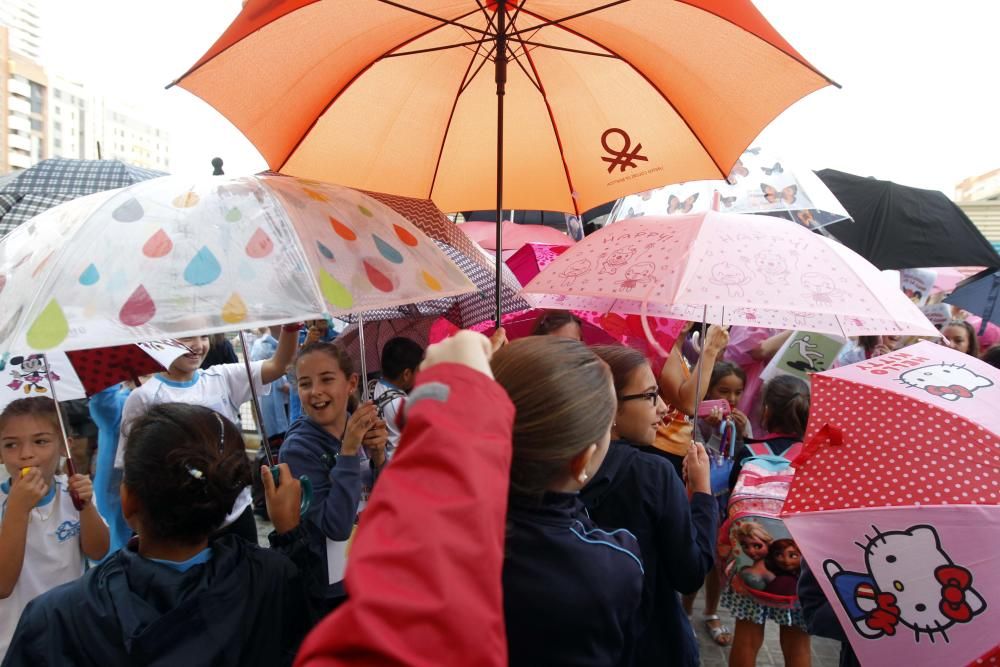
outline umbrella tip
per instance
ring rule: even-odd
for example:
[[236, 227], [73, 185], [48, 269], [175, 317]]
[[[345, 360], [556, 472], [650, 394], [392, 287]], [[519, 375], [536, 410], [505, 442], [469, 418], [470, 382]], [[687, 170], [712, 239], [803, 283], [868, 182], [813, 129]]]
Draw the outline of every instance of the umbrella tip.
[[223, 160], [219, 157], [214, 157], [211, 161], [213, 168], [213, 175], [224, 175], [223, 166]]

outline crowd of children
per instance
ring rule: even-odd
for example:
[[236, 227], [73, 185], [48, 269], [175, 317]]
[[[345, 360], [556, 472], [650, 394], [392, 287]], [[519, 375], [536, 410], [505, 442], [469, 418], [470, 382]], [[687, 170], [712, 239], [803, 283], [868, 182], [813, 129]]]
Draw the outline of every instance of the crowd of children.
[[[680, 336], [662, 369], [628, 346], [584, 346], [579, 321], [566, 313], [545, 313], [533, 335], [508, 343], [501, 328], [490, 340], [465, 331], [427, 351], [409, 339], [392, 339], [382, 351], [381, 374], [361, 402], [355, 363], [321, 323], [290, 325], [256, 340], [250, 378], [241, 362], [202, 367], [210, 348], [207, 336], [181, 340], [191, 351], [139, 386], [114, 386], [91, 398], [90, 410], [99, 428], [97, 476], [61, 474], [65, 445], [57, 405], [49, 398], [16, 399], [0, 412], [0, 454], [9, 479], [0, 486], [0, 656], [3, 667], [47, 665], [280, 665], [322, 654], [340, 656], [332, 664], [449, 664], [578, 665], [698, 665], [699, 653], [692, 617], [695, 593], [706, 588], [702, 624], [715, 642], [730, 646], [730, 666], [754, 666], [768, 622], [778, 623], [786, 666], [809, 666], [815, 601], [769, 606], [767, 596], [792, 599], [811, 576], [794, 541], [760, 522], [745, 520], [732, 525], [732, 571], [727, 577], [717, 547], [728, 495], [741, 484], [741, 471], [762, 446], [775, 457], [790, 456], [804, 438], [810, 407], [809, 383], [788, 374], [760, 382], [761, 370], [789, 336], [786, 332], [717, 328]], [[264, 397], [277, 390], [288, 372], [300, 416], [289, 414], [279, 393], [268, 428], [280, 429], [279, 479], [264, 465], [259, 473], [273, 530], [269, 548], [259, 547], [249, 490], [254, 476], [240, 428], [240, 406], [250, 398], [250, 381]], [[949, 344], [970, 355], [979, 354], [974, 327], [958, 320], [942, 327]], [[886, 353], [901, 342], [881, 337], [849, 347], [842, 361]], [[737, 626], [726, 628], [717, 613], [720, 604], [733, 612]], [[301, 509], [303, 476], [312, 482], [311, 503]], [[700, 401], [716, 401], [694, 426]], [[982, 356], [996, 366], [996, 346]]]

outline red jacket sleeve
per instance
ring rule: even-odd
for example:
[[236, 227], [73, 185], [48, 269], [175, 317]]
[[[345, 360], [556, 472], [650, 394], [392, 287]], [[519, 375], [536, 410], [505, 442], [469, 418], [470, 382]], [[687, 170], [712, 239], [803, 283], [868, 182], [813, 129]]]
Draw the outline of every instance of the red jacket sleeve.
[[316, 627], [304, 641], [295, 663], [297, 667], [351, 665], [506, 666], [508, 661], [502, 599], [501, 579], [514, 407], [501, 387], [484, 375], [463, 366], [444, 363], [420, 374], [416, 388], [407, 401], [401, 443], [390, 465], [383, 472], [363, 515], [350, 552], [346, 580], [349, 599]]

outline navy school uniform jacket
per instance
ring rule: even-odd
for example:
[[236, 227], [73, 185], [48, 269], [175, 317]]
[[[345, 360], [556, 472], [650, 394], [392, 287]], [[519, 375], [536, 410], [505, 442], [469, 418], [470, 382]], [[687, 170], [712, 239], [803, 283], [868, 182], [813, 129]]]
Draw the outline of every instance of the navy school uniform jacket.
[[634, 643], [634, 623], [642, 588], [642, 567], [639, 546], [634, 536], [625, 530], [603, 531], [590, 521], [577, 494], [548, 493], [540, 500], [510, 498], [505, 558], [502, 577], [510, 666], [605, 666], [623, 664]]
[[604, 528], [626, 528], [638, 538], [645, 570], [645, 581], [637, 627], [638, 637], [632, 665], [680, 665], [694, 667], [699, 664], [698, 645], [677, 595], [697, 592], [714, 565], [716, 536], [718, 531], [718, 509], [714, 496], [697, 492], [689, 502], [685, 486], [672, 465], [661, 457], [643, 452], [626, 441], [613, 441], [597, 475], [581, 491], [581, 497], [594, 521]]
[[297, 648], [315, 620], [302, 575], [310, 557], [305, 532], [299, 528], [284, 535], [270, 537], [275, 549], [263, 549], [233, 534], [211, 541], [212, 558], [182, 572], [138, 555], [132, 544], [120, 550], [78, 579], [49, 591], [28, 604], [18, 625], [2, 667], [111, 667], [140, 665], [154, 667], [196, 666], [230, 667], [291, 665]]
[[305, 415], [290, 426], [279, 452], [279, 462], [287, 463], [294, 477], [305, 475], [311, 480], [313, 488], [312, 503], [304, 518], [312, 549], [319, 567], [314, 574], [314, 581], [318, 582], [319, 590], [314, 592], [320, 598], [329, 600], [343, 597], [345, 593], [343, 581], [329, 583], [327, 564], [327, 541], [343, 542], [349, 539], [354, 528], [363, 485], [362, 456], [339, 455], [341, 442]]

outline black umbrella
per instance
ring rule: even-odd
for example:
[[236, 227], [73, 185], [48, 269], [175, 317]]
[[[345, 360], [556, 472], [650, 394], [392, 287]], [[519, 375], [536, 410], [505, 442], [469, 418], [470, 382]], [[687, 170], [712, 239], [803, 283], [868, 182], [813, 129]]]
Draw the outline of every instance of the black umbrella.
[[903, 186], [892, 182], [862, 177], [830, 169], [815, 172], [847, 210], [854, 222], [845, 221], [828, 226], [824, 230], [881, 269], [899, 269], [938, 266], [976, 266], [1000, 267], [1000, 256], [964, 212], [942, 192]]

